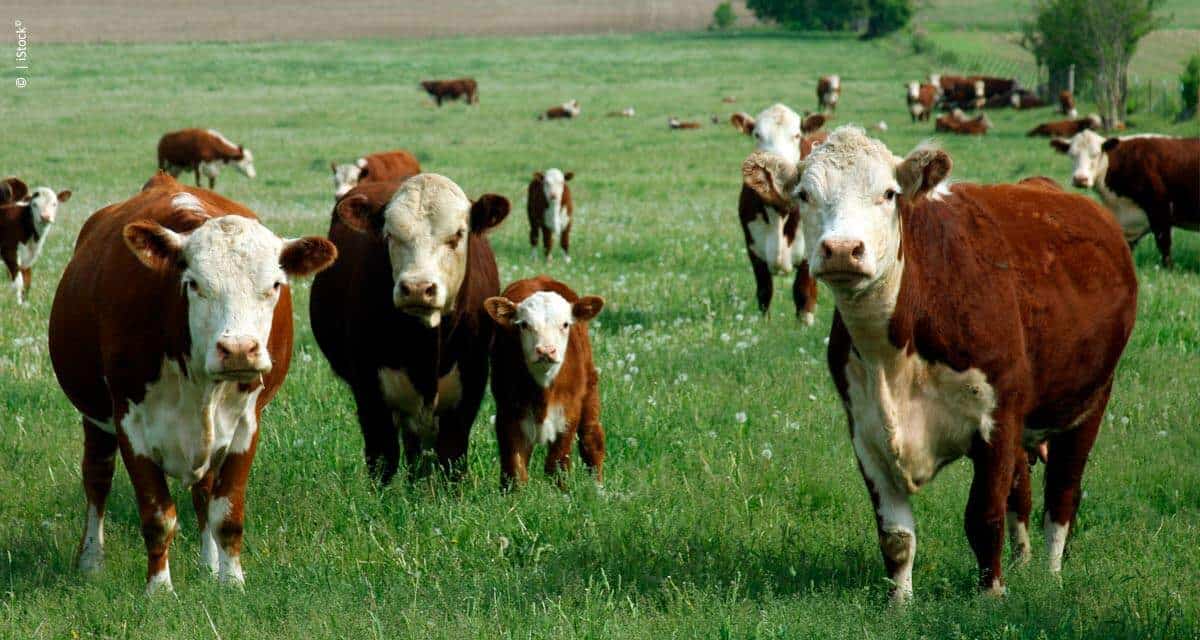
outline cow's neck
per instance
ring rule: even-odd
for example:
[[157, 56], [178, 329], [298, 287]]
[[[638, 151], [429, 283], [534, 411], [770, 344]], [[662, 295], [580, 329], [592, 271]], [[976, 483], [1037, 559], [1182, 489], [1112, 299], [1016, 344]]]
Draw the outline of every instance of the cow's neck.
[[897, 305], [902, 280], [905, 275], [905, 260], [901, 258], [893, 263], [889, 270], [881, 274], [871, 286], [859, 292], [842, 292], [834, 290], [835, 304], [851, 337], [855, 350], [864, 361], [886, 367], [895, 362], [902, 352], [891, 340], [890, 331], [891, 321]]
[[31, 240], [36, 242], [41, 240], [49, 224], [40, 220], [39, 217], [34, 215], [31, 205], [25, 205], [21, 210], [20, 216], [22, 235], [21, 242], [27, 242]]

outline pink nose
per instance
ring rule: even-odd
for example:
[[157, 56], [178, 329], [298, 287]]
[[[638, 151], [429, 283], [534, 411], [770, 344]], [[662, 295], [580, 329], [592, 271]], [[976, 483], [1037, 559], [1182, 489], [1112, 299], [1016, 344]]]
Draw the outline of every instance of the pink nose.
[[828, 239], [821, 242], [822, 256], [828, 268], [836, 267], [859, 267], [865, 251], [865, 244], [860, 240], [834, 239]]
[[223, 369], [231, 371], [255, 369], [255, 363], [258, 359], [260, 348], [259, 342], [251, 337], [243, 336], [241, 337], [226, 337], [219, 340], [216, 345], [217, 355]]
[[537, 346], [535, 349], [535, 353], [538, 357], [539, 360], [547, 359], [548, 360], [554, 360], [557, 354], [557, 349], [553, 346]]
[[1073, 178], [1073, 183], [1076, 187], [1080, 187], [1085, 188], [1091, 186], [1089, 177], [1085, 175], [1074, 175]]
[[431, 306], [435, 304], [438, 289], [436, 284], [428, 281], [408, 281], [400, 283], [400, 288], [401, 294], [408, 300]]

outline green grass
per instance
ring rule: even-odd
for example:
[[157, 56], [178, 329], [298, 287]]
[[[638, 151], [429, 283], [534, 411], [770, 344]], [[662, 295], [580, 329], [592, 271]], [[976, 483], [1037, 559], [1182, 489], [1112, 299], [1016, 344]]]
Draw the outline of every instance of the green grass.
[[[8, 151], [3, 171], [74, 192], [36, 270], [31, 306], [17, 310], [8, 295], [0, 303], [0, 636], [12, 638], [469, 638], [1048, 638], [1179, 638], [1200, 635], [1200, 429], [1200, 323], [1200, 236], [1178, 232], [1175, 272], [1160, 271], [1150, 242], [1136, 252], [1142, 287], [1139, 319], [1084, 486], [1087, 494], [1060, 583], [1048, 577], [1039, 544], [1032, 565], [1009, 573], [1010, 596], [997, 603], [975, 595], [975, 563], [961, 529], [970, 465], [954, 463], [915, 502], [919, 520], [915, 605], [889, 609], [869, 501], [857, 473], [842, 412], [822, 361], [832, 303], [822, 290], [816, 327], [797, 326], [781, 291], [770, 321], [759, 320], [734, 209], [748, 140], [724, 124], [689, 133], [668, 132], [665, 118], [729, 114], [720, 97], [737, 95], [735, 108], [755, 112], [776, 100], [811, 109], [816, 76], [837, 71], [845, 78], [839, 122], [890, 123], [884, 140], [899, 154], [932, 134], [932, 125], [909, 125], [901, 84], [934, 66], [889, 44], [863, 44], [844, 38], [803, 39], [767, 33], [740, 37], [673, 35], [240, 45], [38, 46], [27, 90], [0, 92]], [[546, 267], [530, 258], [519, 211], [493, 236], [504, 282], [546, 270], [584, 293], [603, 294], [610, 303], [593, 329], [609, 442], [606, 488], [601, 494], [578, 472], [565, 495], [539, 476], [516, 495], [500, 495], [490, 399], [475, 425], [467, 479], [459, 485], [423, 481], [376, 491], [367, 480], [350, 395], [331, 375], [312, 339], [307, 319], [308, 284], [297, 285], [297, 356], [286, 385], [267, 413], [249, 490], [244, 593], [215, 585], [198, 566], [198, 534], [185, 492], [176, 489], [182, 527], [172, 550], [176, 595], [143, 598], [144, 556], [131, 486], [120, 469], [109, 506], [106, 574], [84, 581], [71, 566], [83, 519], [78, 416], [57, 388], [46, 352], [45, 329], [54, 285], [85, 215], [133, 193], [154, 170], [154, 142], [167, 129], [212, 126], [255, 150], [259, 179], [222, 175], [220, 190], [252, 207], [280, 234], [324, 233], [332, 201], [327, 163], [397, 146], [414, 150], [428, 169], [450, 175], [472, 196], [491, 191], [508, 195], [520, 210], [529, 173], [554, 165], [576, 172], [575, 262]], [[1008, 181], [1036, 173], [1067, 180], [1070, 163], [1022, 133], [1049, 112], [992, 113], [998, 129], [984, 139], [945, 139], [959, 180]], [[420, 78], [462, 73], [480, 78], [481, 106], [434, 109], [415, 87]], [[581, 99], [585, 115], [569, 123], [537, 123], [537, 110], [572, 97]], [[1198, 127], [1145, 119], [1146, 130], [1195, 135]], [[640, 115], [627, 121], [599, 115], [632, 104]]]

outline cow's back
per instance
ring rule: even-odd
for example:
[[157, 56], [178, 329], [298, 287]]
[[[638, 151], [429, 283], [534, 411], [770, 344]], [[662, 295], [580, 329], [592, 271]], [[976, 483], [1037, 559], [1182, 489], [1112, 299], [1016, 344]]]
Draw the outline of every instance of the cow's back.
[[365, 164], [359, 182], [384, 182], [407, 178], [418, 174], [422, 171], [419, 162], [415, 156], [405, 150], [394, 150], [396, 151], [383, 152], [364, 156]]
[[1133, 137], [1123, 139], [1116, 148], [1108, 152], [1109, 167], [1105, 179], [1109, 189], [1136, 202], [1147, 211], [1171, 209], [1175, 224], [1200, 224], [1200, 138]]

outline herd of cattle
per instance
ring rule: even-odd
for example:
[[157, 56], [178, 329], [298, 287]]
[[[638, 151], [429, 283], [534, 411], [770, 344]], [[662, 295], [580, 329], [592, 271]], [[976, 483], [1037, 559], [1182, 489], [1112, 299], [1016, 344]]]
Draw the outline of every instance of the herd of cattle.
[[[469, 437], [490, 377], [503, 488], [526, 481], [532, 447], [547, 446], [546, 472], [561, 479], [574, 445], [599, 482], [606, 451], [597, 378], [587, 328], [605, 302], [542, 275], [502, 286], [487, 235], [509, 216], [510, 201], [493, 193], [471, 200], [452, 179], [423, 171], [413, 154], [399, 149], [332, 166], [335, 201], [326, 237], [279, 238], [251, 210], [212, 191], [222, 164], [255, 177], [252, 152], [212, 130], [188, 129], [161, 137], [157, 173], [133, 197], [98, 210], [84, 223], [55, 295], [48, 330], [50, 357], [62, 390], [82, 415], [86, 524], [77, 557], [80, 570], [94, 573], [103, 565], [103, 521], [118, 451], [134, 485], [148, 558], [147, 591], [171, 589], [167, 553], [177, 526], [168, 476], [190, 488], [202, 535], [202, 560], [221, 581], [240, 584], [245, 486], [258, 441], [260, 416], [289, 372], [293, 337], [290, 279], [313, 277], [309, 319], [319, 348], [354, 396], [368, 470], [378, 482], [389, 482], [400, 468], [401, 444], [408, 469], [461, 474]], [[1057, 572], [1080, 499], [1080, 480], [1111, 392], [1116, 366], [1134, 326], [1138, 288], [1129, 246], [1152, 232], [1169, 267], [1171, 227], [1200, 228], [1200, 140], [1147, 136], [1102, 139], [1091, 119], [1069, 121], [1078, 131], [1049, 126], [1053, 146], [1074, 159], [1074, 185], [1096, 188], [1108, 209], [1041, 176], [999, 186], [949, 182], [950, 154], [927, 144], [900, 158], [856, 125], [822, 130], [841, 100], [842, 80], [831, 75], [818, 80], [818, 114], [803, 117], [783, 104], [730, 118], [734, 128], [755, 139], [756, 148], [743, 164], [739, 216], [763, 314], [770, 308], [774, 276], [796, 272], [792, 290], [797, 317], [812, 324], [819, 279], [835, 300], [828, 356], [831, 376], [849, 419], [853, 448], [875, 509], [879, 543], [896, 601], [911, 598], [916, 539], [910, 497], [952, 461], [967, 455], [975, 465], [965, 524], [985, 592], [1003, 593], [1002, 553], [1006, 527], [1018, 562], [1030, 557], [1031, 462], [1046, 463], [1045, 538], [1050, 569]], [[10, 178], [0, 182], [0, 249], [20, 304], [59, 206], [72, 195]], [[1002, 98], [1020, 109], [1040, 103], [1012, 81], [939, 76], [907, 88], [912, 121], [927, 120], [931, 110], [983, 108]], [[573, 209], [569, 172], [554, 168], [534, 173], [526, 194], [530, 245], [549, 261], [556, 240], [568, 261]], [[423, 82], [435, 100], [479, 101], [474, 79]], [[546, 118], [578, 116], [577, 101], [547, 110]], [[195, 173], [194, 189], [174, 179], [185, 170]], [[1061, 109], [1074, 118], [1074, 103], [1064, 94]], [[978, 121], [950, 114], [956, 128]]]

